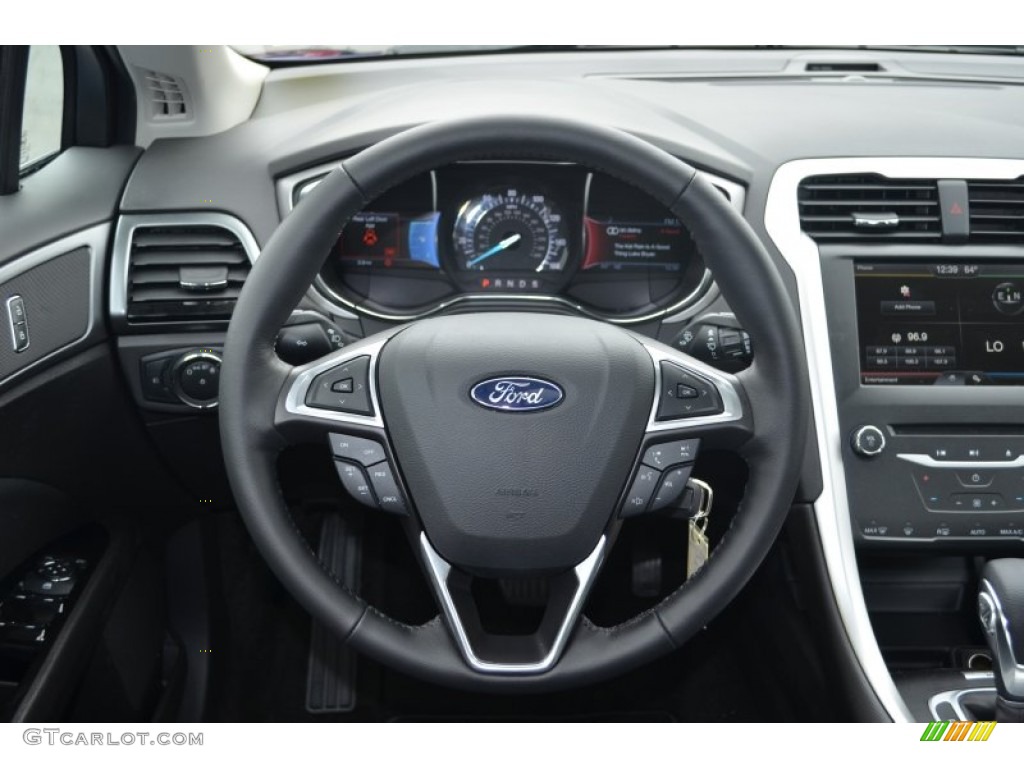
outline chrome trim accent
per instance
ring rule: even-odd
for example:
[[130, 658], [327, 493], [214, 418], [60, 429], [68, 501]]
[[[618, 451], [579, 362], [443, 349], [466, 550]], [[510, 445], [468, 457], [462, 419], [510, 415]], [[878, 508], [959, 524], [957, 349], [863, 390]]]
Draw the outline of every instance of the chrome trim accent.
[[[714, 425], [737, 421], [743, 417], [742, 403], [737, 390], [737, 379], [732, 375], [725, 373], [669, 347], [638, 338], [650, 356], [654, 365], [655, 377], [655, 394], [646, 430], [647, 435], [665, 431]], [[662, 361], [670, 362], [711, 381], [717, 388], [722, 400], [723, 413], [662, 421], [656, 420], [660, 398], [662, 377], [660, 365]]]
[[1024, 173], [1024, 161], [990, 159], [859, 157], [791, 161], [778, 168], [770, 184], [764, 217], [767, 232], [794, 274], [797, 286], [824, 491], [813, 504], [833, 594], [844, 626], [857, 659], [871, 687], [890, 716], [897, 722], [914, 721], [897, 689], [883, 659], [867, 613], [855, 555], [842, 454], [842, 435], [839, 428], [836, 395], [818, 245], [800, 230], [797, 189], [804, 177], [822, 174], [879, 173], [895, 178], [1015, 179]]
[[175, 361], [171, 373], [171, 390], [184, 404], [196, 409], [205, 410], [215, 408], [219, 401], [217, 397], [210, 401], [200, 401], [193, 398], [183, 392], [178, 379], [178, 374], [185, 365], [196, 360], [205, 360], [215, 362], [219, 365], [223, 363], [220, 355], [209, 351], [193, 351], [185, 354]]
[[918, 465], [929, 468], [958, 469], [1012, 469], [1024, 467], [1024, 455], [1020, 455], [1015, 459], [1008, 461], [940, 461], [926, 454], [916, 454], [903, 453], [897, 454], [897, 458]]
[[[99, 339], [104, 335], [104, 325], [101, 320], [103, 305], [105, 255], [108, 247], [111, 227], [109, 223], [102, 223], [63, 237], [47, 245], [17, 257], [0, 267], [0, 287], [12, 279], [51, 260], [83, 247], [89, 251], [89, 308], [87, 325], [82, 335], [36, 360], [18, 369], [0, 380], [0, 387], [6, 386], [71, 349]], [[26, 305], [26, 317], [29, 310]]]
[[963, 671], [962, 675], [965, 680], [994, 680], [994, 672], [990, 671], [972, 671]]
[[938, 706], [948, 705], [952, 708], [956, 720], [963, 721], [970, 719], [960, 703], [961, 699], [970, 694], [991, 694], [994, 700], [996, 696], [996, 689], [992, 687], [981, 687], [968, 689], [944, 691], [934, 695], [929, 700], [928, 705], [932, 718], [937, 721], [946, 720], [938, 712]]
[[307, 168], [292, 174], [278, 178], [275, 184], [280, 218], [283, 220], [293, 208], [293, 195], [296, 187], [312, 178], [317, 176], [324, 175], [341, 166], [342, 160], [338, 159], [330, 162]]
[[549, 651], [543, 658], [535, 662], [514, 664], [487, 661], [479, 658], [475, 653], [448, 586], [448, 579], [453, 567], [435, 551], [425, 533], [420, 533], [420, 547], [429, 575], [455, 641], [468, 666], [477, 672], [494, 675], [532, 675], [541, 674], [553, 668], [562, 654], [582, 610], [583, 605], [603, 561], [608, 540], [603, 535], [590, 555], [574, 568], [577, 587]]
[[982, 579], [979, 586], [979, 618], [989, 646], [993, 653], [1000, 679], [1008, 694], [1018, 700], [1024, 699], [1024, 665], [1015, 656], [1010, 625], [997, 594], [991, 583], [986, 579]]
[[[558, 295], [480, 294], [461, 294], [439, 301], [425, 310], [406, 314], [381, 312], [367, 308], [333, 290], [319, 275], [314, 279], [311, 293], [325, 309], [338, 316], [353, 319], [364, 315], [388, 322], [405, 322], [422, 319], [447, 310], [463, 302], [496, 303], [519, 302], [544, 302], [561, 306], [581, 315], [620, 325], [638, 324], [665, 317], [665, 322], [680, 322], [709, 306], [719, 295], [709, 270], [705, 270], [701, 280], [695, 289], [672, 305], [661, 310], [634, 317], [617, 317], [586, 309], [582, 305]], [[282, 220], [293, 210], [292, 197], [295, 187], [310, 179], [340, 167], [343, 159], [311, 167], [277, 179], [276, 186], [278, 208]], [[746, 190], [742, 185], [704, 171], [698, 171], [699, 175], [727, 193], [731, 205], [742, 215], [746, 199]], [[437, 175], [431, 170], [434, 195], [433, 208], [437, 209]], [[481, 160], [463, 162], [481, 164], [498, 163], [519, 163], [520, 161], [500, 161]], [[521, 161], [525, 164], [572, 165], [547, 161]], [[589, 191], [589, 180], [585, 185], [585, 198]]]
[[126, 214], [119, 217], [115, 233], [111, 262], [110, 285], [110, 314], [113, 321], [127, 324], [127, 303], [131, 240], [136, 228], [146, 226], [173, 227], [178, 226], [215, 226], [229, 231], [238, 238], [250, 262], [254, 264], [261, 250], [248, 227], [239, 219], [231, 215], [218, 212], [177, 212], [156, 214]]
[[[380, 405], [377, 393], [376, 380], [377, 361], [380, 351], [390, 338], [389, 336], [370, 343], [358, 342], [344, 347], [326, 357], [295, 369], [298, 375], [292, 383], [285, 398], [284, 408], [289, 413], [327, 421], [366, 427], [384, 428]], [[341, 412], [307, 406], [304, 401], [313, 379], [319, 374], [341, 365], [350, 360], [362, 356], [369, 356], [368, 383], [370, 399], [374, 412], [373, 416]]]

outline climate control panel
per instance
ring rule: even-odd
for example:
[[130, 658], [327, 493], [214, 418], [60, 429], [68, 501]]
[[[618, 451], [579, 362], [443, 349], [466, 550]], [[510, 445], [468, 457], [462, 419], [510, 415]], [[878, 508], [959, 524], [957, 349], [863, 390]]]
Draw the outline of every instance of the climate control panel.
[[893, 543], [979, 541], [1024, 542], [1024, 429], [1019, 435], [1003, 429], [959, 427], [917, 427], [882, 425], [861, 425], [851, 430], [848, 444], [849, 456], [845, 464], [853, 526], [858, 539], [865, 545], [887, 546]]

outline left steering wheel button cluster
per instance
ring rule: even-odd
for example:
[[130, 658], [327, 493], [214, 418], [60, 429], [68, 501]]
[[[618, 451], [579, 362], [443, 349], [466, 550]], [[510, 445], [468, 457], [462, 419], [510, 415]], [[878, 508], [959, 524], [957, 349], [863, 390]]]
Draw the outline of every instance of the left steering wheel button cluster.
[[644, 453], [643, 459], [620, 511], [620, 517], [632, 517], [646, 512], [666, 509], [675, 505], [683, 494], [698, 452], [700, 441], [698, 437], [652, 445]]
[[368, 506], [396, 514], [407, 514], [407, 508], [382, 445], [374, 440], [333, 433], [329, 435], [332, 452], [339, 476], [346, 490], [358, 501]]
[[660, 364], [661, 376], [661, 389], [659, 395], [659, 402], [656, 420], [660, 421], [680, 419], [723, 413], [723, 404], [716, 388], [710, 381], [663, 360]]
[[374, 413], [369, 394], [369, 375], [370, 357], [365, 355], [350, 360], [339, 366], [316, 376], [311, 383], [304, 402], [308, 406], [343, 412], [372, 416]]

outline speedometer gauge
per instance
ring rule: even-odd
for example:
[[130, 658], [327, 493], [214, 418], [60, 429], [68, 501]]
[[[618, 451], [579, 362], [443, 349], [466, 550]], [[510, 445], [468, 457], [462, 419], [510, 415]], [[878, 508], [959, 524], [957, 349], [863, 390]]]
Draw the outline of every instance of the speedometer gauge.
[[545, 195], [524, 192], [512, 187], [470, 198], [460, 207], [453, 234], [458, 266], [460, 270], [523, 272], [562, 271], [568, 256], [568, 240], [562, 214]]

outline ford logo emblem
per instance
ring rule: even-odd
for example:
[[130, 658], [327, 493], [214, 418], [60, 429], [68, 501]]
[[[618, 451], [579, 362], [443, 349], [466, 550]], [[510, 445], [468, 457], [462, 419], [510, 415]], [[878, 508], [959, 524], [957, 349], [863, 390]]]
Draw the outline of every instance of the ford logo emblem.
[[564, 397], [563, 389], [552, 382], [542, 379], [530, 377], [498, 377], [481, 381], [471, 389], [470, 396], [476, 403], [485, 408], [501, 411], [514, 412], [522, 412], [535, 411], [550, 408], [561, 402]]

